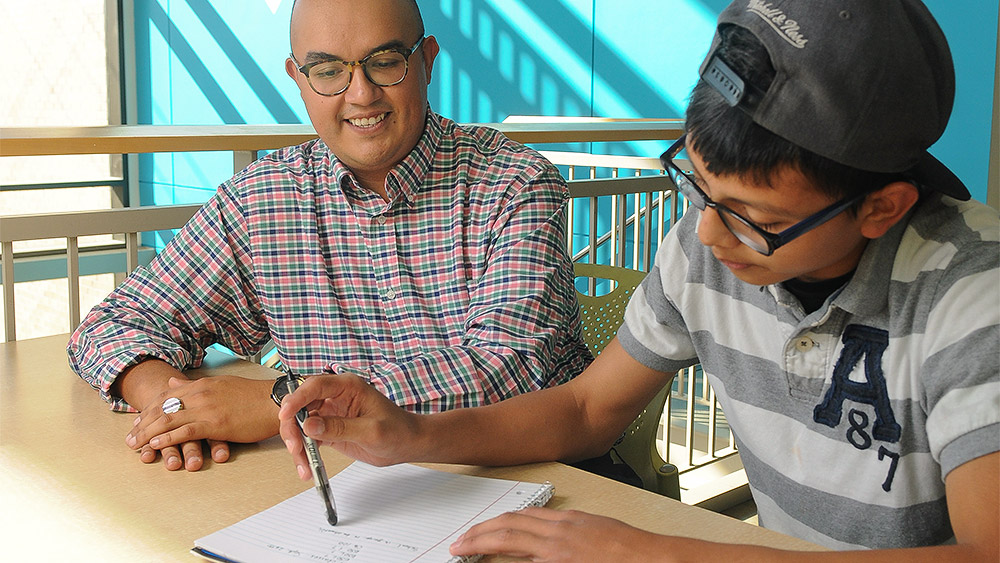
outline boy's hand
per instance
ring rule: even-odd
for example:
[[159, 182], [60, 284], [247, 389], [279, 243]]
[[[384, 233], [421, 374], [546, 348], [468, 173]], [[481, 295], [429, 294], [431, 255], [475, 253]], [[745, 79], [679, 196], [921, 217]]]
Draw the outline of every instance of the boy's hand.
[[618, 520], [577, 511], [564, 511], [538, 507], [505, 514], [473, 526], [450, 547], [451, 555], [462, 556], [500, 554], [537, 561], [554, 562], [598, 562], [613, 561], [617, 562], [665, 560], [667, 553], [647, 550], [648, 542], [663, 538], [627, 525]]
[[304, 424], [305, 433], [322, 445], [328, 445], [350, 457], [377, 466], [382, 466], [416, 460], [418, 425], [418, 415], [406, 412], [356, 375], [320, 375], [307, 378], [297, 390], [284, 398], [279, 413], [280, 433], [294, 459], [302, 479], [309, 479], [311, 475], [295, 413], [304, 406], [311, 414]]

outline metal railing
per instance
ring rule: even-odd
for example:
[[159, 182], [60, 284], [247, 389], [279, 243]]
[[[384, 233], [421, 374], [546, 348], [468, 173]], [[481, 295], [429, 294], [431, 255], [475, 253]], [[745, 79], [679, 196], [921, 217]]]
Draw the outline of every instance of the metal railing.
[[[684, 212], [685, 204], [661, 170], [658, 159], [568, 152], [541, 151], [565, 172], [572, 196], [567, 243], [574, 260], [623, 266], [648, 272], [659, 241]], [[14, 241], [56, 238], [66, 239], [66, 252], [49, 259], [64, 260], [69, 293], [68, 315], [71, 329], [80, 323], [79, 279], [82, 253], [91, 259], [88, 271], [129, 272], [152, 257], [152, 250], [139, 245], [139, 233], [180, 228], [197, 209], [198, 205], [177, 205], [0, 217], [0, 247], [6, 341], [16, 340], [14, 287], [22, 263], [32, 259], [14, 254]], [[261, 151], [301, 142], [316, 136], [309, 126], [208, 126], [202, 127], [115, 126], [103, 128], [0, 129], [0, 156], [137, 152], [188, 152], [202, 150], [231, 150], [236, 172], [254, 160]], [[738, 459], [727, 423], [699, 366], [677, 373], [661, 422], [662, 455], [680, 469], [684, 490], [686, 476], [719, 461]], [[675, 120], [580, 120], [569, 123], [515, 123], [490, 124], [517, 141], [536, 143], [656, 140], [672, 140], [680, 134], [681, 124]], [[125, 235], [121, 248], [81, 251], [78, 238], [97, 234]], [[94, 266], [103, 255], [102, 265]]]
[[[585, 240], [581, 242], [579, 229], [567, 229], [567, 247], [573, 254], [574, 261], [609, 264], [649, 272], [658, 243], [689, 206], [677, 193], [673, 185], [664, 175], [658, 159], [637, 157], [542, 151], [549, 160], [566, 168], [566, 176], [573, 198], [570, 203], [570, 225], [579, 224], [578, 215], [585, 211]], [[714, 393], [699, 365], [677, 372], [661, 416], [658, 444], [662, 457], [679, 468], [683, 501], [721, 510], [749, 497], [732, 433]], [[717, 480], [735, 474], [737, 479], [728, 478], [721, 488]], [[599, 217], [605, 218], [606, 228], [599, 228]], [[591, 278], [590, 294], [597, 290]], [[739, 494], [732, 494], [734, 488], [740, 488]]]

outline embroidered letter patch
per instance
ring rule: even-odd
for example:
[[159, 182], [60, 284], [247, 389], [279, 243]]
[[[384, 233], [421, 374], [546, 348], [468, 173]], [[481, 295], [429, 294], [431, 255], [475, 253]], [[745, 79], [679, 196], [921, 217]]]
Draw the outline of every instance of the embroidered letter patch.
[[[859, 325], [848, 325], [842, 338], [844, 345], [833, 372], [831, 385], [821, 403], [814, 408], [814, 421], [836, 429], [842, 418], [844, 400], [849, 399], [857, 402], [869, 404], [874, 408], [876, 417], [872, 431], [875, 438], [881, 441], [893, 443], [900, 441], [901, 428], [895, 420], [889, 400], [881, 359], [888, 345], [888, 334], [885, 330]], [[855, 368], [864, 356], [864, 370], [866, 382], [858, 382], [850, 380], [849, 375]]]

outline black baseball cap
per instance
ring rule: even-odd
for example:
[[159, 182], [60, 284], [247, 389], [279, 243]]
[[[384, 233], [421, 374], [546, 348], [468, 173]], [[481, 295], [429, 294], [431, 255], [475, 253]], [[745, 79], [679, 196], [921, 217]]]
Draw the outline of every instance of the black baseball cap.
[[716, 51], [721, 40], [717, 33], [701, 69], [701, 78], [716, 88], [731, 104], [744, 110], [757, 124], [792, 143], [844, 165], [872, 172], [903, 173], [921, 186], [961, 200], [970, 200], [970, 193], [958, 177], [926, 151], [944, 132], [954, 103], [955, 83], [953, 62], [945, 36], [927, 8], [918, 0], [736, 0], [719, 15], [718, 28], [731, 25], [746, 28], [764, 44], [777, 74], [767, 91], [755, 90]]

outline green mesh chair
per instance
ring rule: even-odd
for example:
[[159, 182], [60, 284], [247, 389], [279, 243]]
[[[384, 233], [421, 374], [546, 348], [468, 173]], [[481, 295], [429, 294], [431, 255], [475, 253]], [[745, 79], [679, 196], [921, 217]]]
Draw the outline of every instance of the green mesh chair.
[[[669, 389], [667, 384], [650, 402], [612, 447], [611, 454], [616, 463], [625, 463], [636, 473], [645, 489], [679, 500], [680, 492], [677, 468], [663, 460], [656, 448], [656, 433]], [[635, 289], [645, 276], [645, 272], [619, 267], [581, 263], [575, 263], [575, 277], [614, 281], [614, 286], [610, 292], [597, 297], [578, 292], [584, 340], [594, 355], [599, 355], [615, 335], [624, 318], [625, 308]]]

